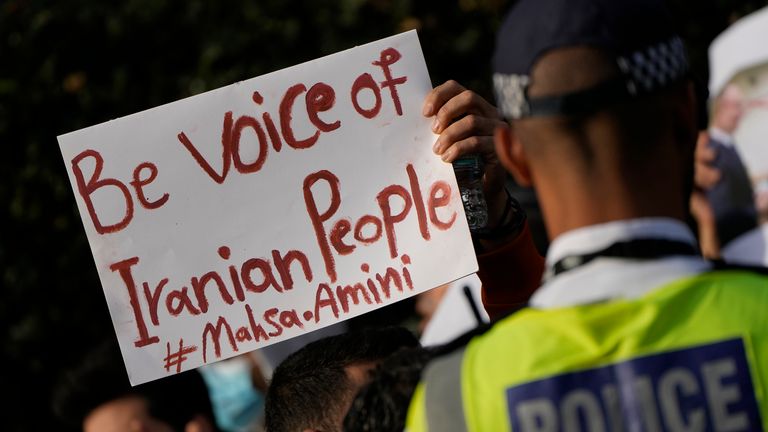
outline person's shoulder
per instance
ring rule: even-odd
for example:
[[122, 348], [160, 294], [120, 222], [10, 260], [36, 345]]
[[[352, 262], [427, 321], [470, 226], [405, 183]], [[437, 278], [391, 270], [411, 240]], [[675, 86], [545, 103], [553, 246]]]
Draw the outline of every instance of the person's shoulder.
[[703, 298], [717, 297], [720, 291], [727, 291], [727, 298], [731, 300], [740, 299], [757, 298], [768, 301], [768, 269], [761, 267], [757, 267], [719, 263], [713, 263], [713, 267], [709, 270], [698, 274], [675, 280], [648, 293], [644, 298], [656, 301], [675, 301], [694, 302], [699, 301]]
[[655, 297], [665, 299], [671, 302], [677, 302], [698, 303], [711, 306], [717, 309], [735, 308], [746, 312], [747, 310], [758, 311], [762, 315], [762, 310], [768, 306], [768, 269], [761, 267], [755, 267], [739, 265], [731, 265], [719, 264], [711, 270], [692, 277], [679, 280], [663, 288]]
[[734, 239], [724, 246], [722, 252], [723, 257], [726, 262], [736, 262], [754, 266], [755, 265], [768, 265], [768, 223], [761, 225]]
[[446, 343], [429, 347], [429, 349], [433, 352], [436, 359], [442, 357], [447, 356], [457, 351], [466, 348], [471, 342], [476, 341], [502, 327], [506, 326], [511, 322], [517, 320], [518, 315], [523, 314], [532, 308], [526, 307], [515, 309], [487, 323], [480, 325], [458, 336]]
[[746, 281], [768, 283], [768, 267], [748, 264], [732, 263], [718, 261], [713, 263], [713, 270], [703, 275], [711, 275], [717, 278], [735, 278]]
[[[542, 338], [548, 335], [561, 334], [563, 329], [581, 325], [583, 304], [557, 308], [549, 308], [525, 307], [496, 321], [482, 332], [479, 332], [466, 342], [467, 347], [476, 352], [485, 351], [497, 351], [506, 345], [506, 341], [515, 340], [515, 349], [530, 351], [537, 351]], [[606, 304], [596, 306], [601, 307]]]

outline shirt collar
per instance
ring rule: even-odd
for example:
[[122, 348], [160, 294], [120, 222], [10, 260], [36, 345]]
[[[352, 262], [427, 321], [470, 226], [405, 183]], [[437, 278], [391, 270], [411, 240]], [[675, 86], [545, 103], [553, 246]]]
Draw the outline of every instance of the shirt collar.
[[[685, 277], [689, 277], [710, 269], [710, 264], [699, 256], [671, 256], [657, 259], [639, 261], [619, 258], [600, 258], [582, 266], [547, 279], [530, 300], [530, 306], [537, 308], [563, 307], [604, 301], [619, 298], [636, 298], [654, 289]], [[569, 231], [559, 236], [552, 242], [547, 255], [547, 266], [550, 270], [554, 263], [568, 256], [581, 255], [597, 252], [617, 242], [639, 239], [661, 239], [684, 242], [696, 245], [695, 237], [688, 227], [680, 221], [669, 218], [637, 218], [594, 225]]]
[[546, 258], [546, 265], [550, 267], [563, 258], [573, 255], [582, 255], [595, 252], [606, 248], [614, 243], [628, 240], [649, 238], [682, 241], [696, 246], [695, 237], [688, 227], [680, 221], [670, 218], [639, 218], [626, 220], [608, 222], [575, 229], [562, 234], [551, 243]]
[[717, 141], [722, 143], [727, 146], [733, 146], [734, 142], [732, 134], [729, 133], [720, 128], [716, 127], [710, 127], [709, 132], [710, 138]]

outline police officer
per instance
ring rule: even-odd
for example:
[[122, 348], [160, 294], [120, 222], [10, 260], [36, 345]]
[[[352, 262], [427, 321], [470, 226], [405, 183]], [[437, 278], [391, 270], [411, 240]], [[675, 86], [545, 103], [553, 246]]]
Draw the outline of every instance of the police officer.
[[[768, 429], [768, 277], [749, 270], [716, 269], [699, 256], [693, 234], [684, 223], [692, 181], [693, 154], [696, 136], [695, 105], [683, 45], [672, 29], [661, 0], [520, 0], [513, 6], [501, 29], [494, 62], [497, 103], [510, 124], [497, 130], [495, 140], [497, 157], [520, 184], [531, 184], [537, 192], [550, 239], [544, 283], [530, 300], [530, 307], [501, 320], [457, 350], [430, 363], [410, 403], [407, 430], [412, 431], [750, 431]], [[503, 273], [505, 245], [484, 242], [489, 254], [478, 257], [485, 273]]]

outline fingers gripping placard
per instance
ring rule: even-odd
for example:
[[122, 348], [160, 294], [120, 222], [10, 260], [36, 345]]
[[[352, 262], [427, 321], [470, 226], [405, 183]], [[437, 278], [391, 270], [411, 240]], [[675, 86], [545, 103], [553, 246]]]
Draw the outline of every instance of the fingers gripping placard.
[[416, 34], [410, 32], [59, 137], [61, 148], [132, 384], [138, 384], [258, 348], [356, 316], [474, 272], [476, 263], [460, 198], [451, 167], [432, 155], [429, 120], [420, 115], [422, 102], [431, 85]]

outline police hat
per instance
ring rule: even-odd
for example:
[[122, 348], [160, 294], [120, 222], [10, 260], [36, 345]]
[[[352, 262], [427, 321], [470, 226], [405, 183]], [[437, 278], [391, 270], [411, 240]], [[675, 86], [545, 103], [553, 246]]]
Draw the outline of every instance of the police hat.
[[[520, 0], [510, 10], [499, 33], [494, 60], [494, 84], [499, 111], [507, 118], [516, 119], [535, 116], [572, 115], [593, 112], [617, 101], [663, 88], [686, 77], [688, 72], [688, 64], [683, 43], [675, 33], [666, 9], [661, 0]], [[588, 89], [562, 95], [534, 98], [528, 96], [527, 89], [530, 82], [530, 73], [536, 61], [549, 50], [578, 45], [584, 45], [599, 48], [615, 57], [620, 75]]]

